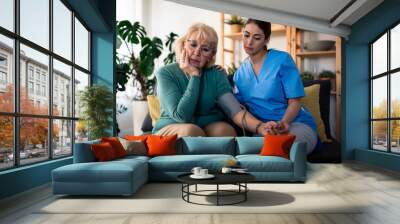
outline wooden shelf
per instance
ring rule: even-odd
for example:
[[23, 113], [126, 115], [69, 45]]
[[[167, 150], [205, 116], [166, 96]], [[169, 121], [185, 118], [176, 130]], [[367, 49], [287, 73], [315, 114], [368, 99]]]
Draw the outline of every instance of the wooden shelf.
[[[272, 24], [271, 28], [271, 32], [282, 32], [286, 31], [286, 26], [276, 24]], [[233, 33], [225, 34], [224, 37], [229, 38], [235, 40], [241, 40], [242, 38], [243, 33], [239, 32], [241, 33]]]
[[297, 66], [299, 71], [303, 71], [304, 64], [304, 60], [308, 58], [318, 58], [329, 57], [335, 59], [335, 67], [336, 79], [335, 77], [336, 91], [330, 91], [330, 95], [335, 98], [336, 102], [335, 109], [335, 123], [336, 127], [335, 134], [336, 140], [341, 141], [341, 111], [342, 106], [341, 91], [341, 79], [342, 69], [341, 71], [342, 63], [341, 52], [342, 40], [340, 37], [336, 37], [335, 48], [331, 50], [325, 51], [306, 51], [301, 48], [304, 43], [304, 35], [302, 35], [304, 31], [295, 27], [287, 28], [286, 37], [287, 35], [287, 50], [290, 54], [294, 60]]
[[224, 37], [236, 40], [240, 40], [242, 39], [242, 35], [244, 34], [241, 33], [232, 33], [224, 35]]
[[282, 32], [286, 31], [286, 26], [277, 24], [272, 24], [271, 29], [272, 32]]
[[224, 52], [232, 53], [233, 55], [234, 51], [233, 50], [227, 49], [224, 48]]
[[308, 51], [298, 52], [297, 55], [299, 57], [311, 57], [328, 56], [334, 56], [336, 55], [336, 51], [334, 50], [330, 51]]

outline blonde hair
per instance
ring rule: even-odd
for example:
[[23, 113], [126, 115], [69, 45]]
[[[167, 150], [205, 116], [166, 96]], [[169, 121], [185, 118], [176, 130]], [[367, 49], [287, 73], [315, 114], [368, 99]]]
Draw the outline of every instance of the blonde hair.
[[197, 39], [208, 44], [213, 50], [213, 55], [211, 59], [206, 63], [205, 67], [210, 67], [214, 65], [216, 60], [216, 53], [218, 45], [218, 36], [215, 30], [211, 27], [205, 24], [201, 23], [196, 23], [189, 27], [189, 28], [185, 35], [178, 39], [175, 46], [176, 58], [176, 59], [179, 63], [180, 59], [180, 56], [185, 43], [191, 35], [197, 32], [196, 40]]

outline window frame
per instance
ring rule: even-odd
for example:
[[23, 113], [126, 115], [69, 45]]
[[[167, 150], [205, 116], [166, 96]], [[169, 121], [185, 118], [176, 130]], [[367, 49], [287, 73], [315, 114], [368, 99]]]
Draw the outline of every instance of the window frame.
[[[0, 172], [3, 171], [45, 162], [50, 160], [63, 158], [73, 156], [75, 139], [75, 126], [80, 117], [75, 117], [75, 108], [71, 107], [71, 113], [69, 116], [53, 115], [53, 63], [54, 59], [71, 67], [71, 92], [72, 94], [71, 105], [75, 104], [75, 90], [74, 86], [75, 78], [75, 69], [87, 74], [89, 78], [88, 86], [92, 85], [91, 53], [92, 45], [91, 41], [92, 31], [80, 16], [72, 8], [65, 0], [59, 0], [71, 13], [70, 23], [72, 28], [71, 33], [71, 58], [67, 59], [53, 51], [53, 23], [54, 19], [53, 15], [53, 0], [48, 0], [49, 4], [49, 47], [48, 49], [27, 39], [20, 35], [20, 0], [13, 0], [14, 19], [14, 30], [12, 31], [0, 26], [0, 35], [12, 39], [13, 43], [13, 50], [12, 54], [13, 60], [11, 71], [14, 79], [14, 108], [13, 112], [0, 112], [0, 116], [11, 116], [13, 120], [13, 150], [14, 156], [13, 166], [10, 167], [0, 168]], [[20, 113], [20, 89], [21, 91], [20, 68], [21, 63], [20, 48], [21, 44], [48, 56], [48, 76], [46, 81], [45, 94], [48, 98], [48, 111], [46, 115]], [[20, 153], [20, 118], [46, 118], [48, 123], [47, 149], [48, 155], [41, 160], [36, 162], [21, 164]], [[54, 156], [53, 138], [53, 124], [58, 120], [71, 121], [71, 154], [60, 156]], [[88, 32], [88, 70], [75, 63], [75, 18], [81, 23]], [[38, 68], [33, 67], [33, 79], [30, 78], [30, 65], [27, 64], [26, 82], [32, 81], [34, 86], [34, 92], [36, 92], [35, 85], [40, 83], [42, 87], [42, 82], [41, 75], [43, 71], [39, 72], [39, 80], [36, 79], [36, 69]], [[37, 95], [43, 97], [42, 94]]]
[[[369, 50], [369, 113], [369, 149], [375, 151], [383, 152], [398, 155], [400, 152], [392, 152], [392, 129], [391, 125], [393, 121], [400, 121], [400, 117], [392, 117], [392, 112], [391, 103], [392, 105], [391, 93], [392, 87], [391, 82], [392, 76], [399, 72], [400, 72], [400, 67], [395, 68], [391, 70], [391, 50], [392, 52], [391, 43], [391, 30], [400, 24], [400, 20], [399, 20], [387, 28], [368, 44]], [[386, 118], [373, 118], [373, 92], [374, 88], [373, 85], [373, 81], [377, 79], [382, 77], [386, 77], [387, 95], [387, 114]], [[373, 72], [373, 44], [386, 34], [387, 36], [387, 58], [386, 71], [382, 73], [374, 75]], [[377, 121], [386, 121], [386, 134], [387, 136], [386, 141], [386, 151], [381, 150], [374, 148], [373, 123]]]

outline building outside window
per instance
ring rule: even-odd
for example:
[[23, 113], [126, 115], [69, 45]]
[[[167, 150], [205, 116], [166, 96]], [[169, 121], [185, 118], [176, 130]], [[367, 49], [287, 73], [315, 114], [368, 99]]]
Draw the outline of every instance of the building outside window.
[[7, 67], [7, 56], [3, 54], [0, 54], [0, 91], [5, 91], [7, 86]]
[[40, 93], [40, 84], [36, 84], [36, 95], [38, 95], [39, 97]]
[[42, 78], [42, 83], [46, 83], [46, 76], [48, 76], [44, 73], [43, 72], [41, 76]]
[[28, 93], [30, 94], [34, 94], [34, 85], [32, 81], [29, 81], [28, 84]]
[[4, 71], [0, 71], [0, 84], [5, 85], [7, 84], [7, 75]]
[[34, 70], [32, 66], [29, 66], [29, 72], [28, 70], [29, 78], [29, 79], [33, 80], [34, 78]]
[[1, 92], [5, 92], [7, 87], [7, 75], [4, 71], [0, 70], [0, 90]]
[[42, 91], [42, 96], [44, 96], [45, 98], [46, 94], [46, 86], [43, 86], [42, 84], [42, 89], [41, 93]]
[[41, 74], [39, 69], [37, 67], [36, 72], [36, 80], [39, 81], [40, 81], [40, 74]]

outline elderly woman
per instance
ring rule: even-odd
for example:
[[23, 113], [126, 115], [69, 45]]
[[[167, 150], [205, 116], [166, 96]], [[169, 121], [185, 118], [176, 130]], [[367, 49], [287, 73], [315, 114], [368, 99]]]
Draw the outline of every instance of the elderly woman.
[[199, 23], [191, 26], [185, 35], [178, 40], [176, 45], [177, 63], [170, 64], [163, 67], [156, 73], [157, 83], [157, 91], [160, 102], [160, 118], [153, 129], [153, 133], [160, 135], [178, 135], [178, 137], [189, 136], [236, 136], [236, 132], [230, 124], [226, 122], [226, 115], [219, 109], [222, 108], [227, 115], [239, 126], [260, 134], [265, 134], [263, 129], [259, 128], [263, 123], [256, 119], [252, 115], [241, 109], [238, 103], [232, 93], [232, 89], [228, 81], [224, 72], [214, 66], [218, 39], [217, 34], [214, 29], [207, 25]]

